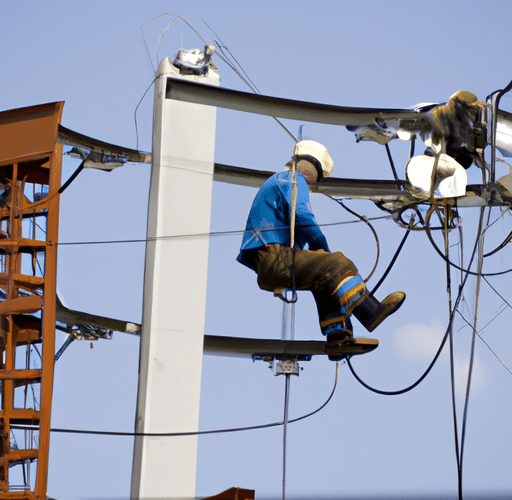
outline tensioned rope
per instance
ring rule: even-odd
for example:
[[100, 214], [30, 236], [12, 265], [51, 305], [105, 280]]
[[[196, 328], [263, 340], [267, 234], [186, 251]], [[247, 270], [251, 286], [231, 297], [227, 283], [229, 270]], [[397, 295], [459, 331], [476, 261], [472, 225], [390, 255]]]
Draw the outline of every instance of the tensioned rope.
[[[288, 300], [284, 296], [282, 297], [285, 302], [283, 306], [283, 327], [282, 338], [293, 338], [294, 334], [294, 315], [295, 313], [294, 304], [298, 299], [297, 293], [295, 287], [295, 230], [296, 216], [297, 194], [297, 184], [296, 173], [297, 163], [295, 157], [291, 167], [292, 177], [292, 185], [290, 213], [290, 235], [291, 261], [292, 299]], [[287, 450], [287, 436], [291, 374], [285, 373], [284, 411], [283, 420], [283, 443], [282, 476], [282, 500], [286, 500], [286, 472]], [[287, 326], [284, 320], [284, 315], [288, 313], [287, 308], [290, 308], [290, 317]], [[290, 330], [287, 332], [283, 331], [286, 327]]]

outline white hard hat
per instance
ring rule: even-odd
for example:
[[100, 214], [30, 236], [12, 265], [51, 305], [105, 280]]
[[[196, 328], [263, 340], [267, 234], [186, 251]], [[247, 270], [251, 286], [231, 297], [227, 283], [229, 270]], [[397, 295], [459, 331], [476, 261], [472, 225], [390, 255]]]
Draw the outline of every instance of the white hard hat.
[[329, 176], [334, 167], [334, 163], [326, 147], [318, 142], [311, 140], [303, 140], [296, 143], [294, 150], [294, 157], [305, 157], [310, 159], [317, 160], [312, 162], [318, 169], [320, 178]]

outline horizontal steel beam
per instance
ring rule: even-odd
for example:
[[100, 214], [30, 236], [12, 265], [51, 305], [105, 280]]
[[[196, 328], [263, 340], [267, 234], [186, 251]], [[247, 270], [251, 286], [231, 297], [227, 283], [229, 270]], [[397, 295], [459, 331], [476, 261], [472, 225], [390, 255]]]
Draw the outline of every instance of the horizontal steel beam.
[[375, 124], [379, 120], [387, 121], [396, 119], [405, 120], [420, 120], [427, 114], [405, 109], [348, 107], [317, 103], [273, 97], [206, 85], [188, 81], [168, 78], [166, 93], [166, 98], [199, 104], [207, 105], [281, 118], [344, 126], [350, 125], [359, 126]]

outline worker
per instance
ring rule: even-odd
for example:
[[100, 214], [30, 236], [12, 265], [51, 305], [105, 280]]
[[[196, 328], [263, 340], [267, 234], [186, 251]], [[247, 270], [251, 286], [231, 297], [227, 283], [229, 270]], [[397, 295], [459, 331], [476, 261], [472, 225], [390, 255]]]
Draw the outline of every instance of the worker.
[[[404, 292], [393, 292], [381, 302], [369, 293], [355, 265], [341, 252], [331, 252], [326, 239], [318, 225], [310, 208], [308, 186], [326, 177], [333, 171], [334, 163], [326, 147], [316, 141], [303, 140], [296, 143], [292, 160], [287, 163], [285, 170], [270, 177], [259, 190], [251, 207], [237, 260], [257, 273], [257, 282], [261, 289], [277, 293], [285, 289], [312, 291], [317, 307], [321, 331], [329, 342], [349, 341], [354, 337], [350, 319], [351, 313], [371, 332], [386, 318], [400, 307], [405, 299]], [[295, 219], [294, 243], [291, 247], [292, 233], [290, 229], [292, 217]], [[295, 207], [295, 215], [292, 216], [292, 207]]]

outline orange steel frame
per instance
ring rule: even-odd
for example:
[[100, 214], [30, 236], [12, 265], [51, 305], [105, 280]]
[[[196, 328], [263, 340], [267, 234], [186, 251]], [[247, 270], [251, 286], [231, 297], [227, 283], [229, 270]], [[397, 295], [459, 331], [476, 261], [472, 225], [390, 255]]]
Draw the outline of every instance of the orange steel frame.
[[[57, 250], [59, 219], [59, 190], [61, 182], [62, 146], [56, 143], [63, 103], [52, 103], [0, 113], [0, 290], [4, 299], [0, 304], [0, 499], [46, 499], [50, 427], [54, 371]], [[18, 443], [16, 436], [25, 439], [23, 444]]]

